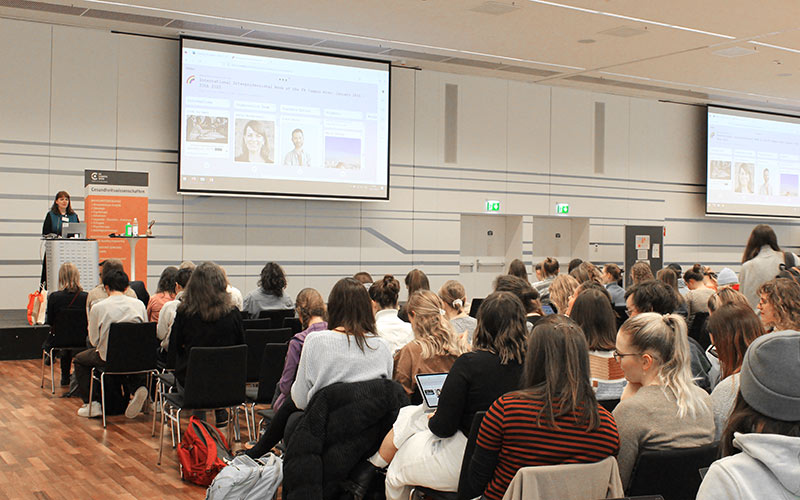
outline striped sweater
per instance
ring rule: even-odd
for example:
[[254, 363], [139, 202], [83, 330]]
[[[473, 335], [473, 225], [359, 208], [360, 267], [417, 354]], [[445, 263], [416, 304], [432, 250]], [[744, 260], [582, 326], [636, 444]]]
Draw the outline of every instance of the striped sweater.
[[492, 404], [483, 421], [478, 436], [476, 449], [471, 466], [471, 474], [476, 486], [483, 486], [490, 477], [483, 493], [488, 500], [500, 500], [518, 469], [530, 466], [596, 462], [617, 453], [619, 448], [619, 438], [615, 422], [610, 412], [599, 406], [600, 424], [597, 430], [589, 432], [577, 422], [576, 413], [556, 418], [558, 429], [547, 426], [543, 415], [542, 426], [537, 426], [537, 418], [544, 402], [521, 398], [513, 393], [501, 397]]

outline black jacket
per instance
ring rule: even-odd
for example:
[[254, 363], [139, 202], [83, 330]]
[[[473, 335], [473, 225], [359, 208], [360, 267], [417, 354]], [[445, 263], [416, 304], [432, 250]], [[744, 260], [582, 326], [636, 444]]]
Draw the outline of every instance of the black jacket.
[[283, 495], [286, 500], [326, 500], [336, 498], [341, 492], [340, 483], [345, 480], [356, 465], [376, 452], [385, 436], [392, 427], [400, 408], [409, 404], [407, 395], [400, 384], [388, 379], [378, 379], [356, 383], [337, 383], [320, 390], [312, 399], [288, 440], [283, 467], [284, 474]]

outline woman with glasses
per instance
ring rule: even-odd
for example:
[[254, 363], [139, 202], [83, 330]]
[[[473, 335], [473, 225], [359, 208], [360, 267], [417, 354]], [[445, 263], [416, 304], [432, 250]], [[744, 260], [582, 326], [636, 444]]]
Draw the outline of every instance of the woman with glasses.
[[642, 313], [626, 321], [617, 334], [614, 356], [619, 363], [628, 382], [619, 404], [613, 411], [620, 437], [620, 451], [618, 457], [621, 478], [624, 486], [629, 483], [633, 467], [641, 449], [657, 450], [696, 447], [711, 443], [714, 438], [714, 422], [709, 395], [693, 383], [690, 364], [691, 358], [686, 324], [683, 318], [675, 314]]
[[761, 316], [761, 320], [768, 332], [787, 330], [800, 330], [800, 284], [789, 278], [776, 278], [762, 284], [758, 289], [759, 300], [757, 306]]

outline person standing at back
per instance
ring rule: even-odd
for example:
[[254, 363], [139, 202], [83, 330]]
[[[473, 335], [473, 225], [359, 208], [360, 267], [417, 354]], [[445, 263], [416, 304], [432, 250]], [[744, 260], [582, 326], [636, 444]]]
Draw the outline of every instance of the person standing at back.
[[776, 234], [770, 226], [765, 224], [759, 224], [752, 231], [747, 242], [742, 259], [742, 265], [739, 276], [740, 290], [745, 296], [753, 309], [756, 310], [759, 302], [758, 288], [764, 283], [776, 277], [779, 271], [780, 265], [788, 260], [792, 260], [796, 266], [800, 263], [796, 256], [790, 252], [786, 254], [779, 247]]
[[291, 298], [283, 293], [287, 285], [286, 275], [280, 265], [274, 262], [268, 262], [262, 269], [258, 284], [258, 288], [248, 293], [244, 300], [243, 310], [247, 312], [252, 318], [257, 318], [260, 312], [266, 310], [290, 310], [295, 308]]

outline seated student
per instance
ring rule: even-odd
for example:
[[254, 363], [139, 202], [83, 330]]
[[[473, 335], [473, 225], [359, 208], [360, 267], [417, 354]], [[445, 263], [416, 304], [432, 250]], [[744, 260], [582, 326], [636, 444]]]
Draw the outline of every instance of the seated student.
[[243, 310], [248, 313], [250, 317], [257, 318], [260, 312], [266, 310], [284, 310], [293, 309], [294, 306], [291, 298], [285, 295], [284, 291], [287, 286], [287, 281], [283, 270], [280, 265], [274, 262], [268, 262], [262, 269], [258, 284], [258, 288], [248, 293], [244, 300]]
[[414, 334], [414, 340], [407, 344], [396, 353], [394, 364], [394, 379], [401, 384], [412, 401], [419, 399], [415, 379], [416, 374], [442, 373], [448, 372], [458, 357], [469, 350], [466, 340], [458, 337], [444, 315], [442, 302], [436, 294], [427, 290], [421, 290], [412, 295], [406, 305]]
[[385, 438], [379, 450], [369, 461], [378, 468], [388, 466], [385, 483], [387, 500], [407, 499], [412, 485], [421, 485], [444, 491], [457, 491], [459, 473], [469, 430], [476, 412], [486, 410], [497, 397], [519, 387], [527, 335], [524, 308], [516, 296], [508, 292], [496, 292], [489, 295], [480, 306], [472, 352], [461, 355], [454, 363], [442, 388], [436, 412], [429, 418], [421, 405], [402, 408], [392, 429]]
[[569, 316], [580, 326], [588, 344], [591, 384], [598, 400], [616, 400], [620, 399], [626, 383], [620, 364], [614, 358], [613, 353], [616, 337], [616, 320], [609, 296], [602, 291], [595, 289], [587, 289], [578, 295], [573, 304]]
[[620, 450], [617, 458], [623, 485], [627, 487], [633, 467], [640, 450], [658, 450], [695, 447], [711, 443], [714, 437], [714, 423], [710, 397], [707, 393], [692, 383], [687, 328], [683, 317], [673, 314], [642, 313], [625, 321], [617, 335], [615, 357], [620, 364], [628, 382], [620, 402], [613, 411], [620, 437]]
[[514, 259], [510, 264], [508, 270], [506, 274], [514, 276], [523, 279], [526, 283], [530, 284], [528, 275], [526, 267], [524, 263], [519, 259]]
[[568, 264], [568, 268], [567, 273], [570, 274], [584, 262], [582, 259], [578, 258], [573, 258]]
[[722, 458], [711, 465], [700, 486], [697, 496], [697, 500], [735, 500], [800, 499], [800, 392], [800, 385], [795, 382], [800, 379], [800, 333], [793, 331], [782, 331], [759, 337], [747, 348], [740, 374], [740, 390], [720, 443]]
[[[123, 271], [118, 269], [104, 270], [103, 284], [107, 298], [96, 302], [92, 307], [88, 317], [88, 338], [92, 347], [76, 355], [74, 359], [75, 373], [78, 385], [78, 392], [84, 403], [78, 410], [78, 415], [84, 417], [101, 416], [100, 391], [94, 391], [94, 395], [98, 400], [89, 402], [89, 393], [92, 367], [105, 367], [109, 332], [112, 323], [133, 322], [141, 323], [146, 321], [146, 308], [138, 298], [126, 296], [125, 291], [129, 289], [129, 278]], [[144, 376], [123, 376], [126, 395], [133, 394], [125, 412], [128, 418], [135, 418], [141, 410], [148, 394], [144, 382]]]
[[775, 278], [762, 284], [758, 289], [757, 294], [760, 299], [757, 305], [763, 323], [767, 331], [795, 330], [800, 331], [800, 284], [789, 278]]
[[[413, 269], [406, 275], [404, 280], [407, 290], [407, 296], [410, 297], [415, 292], [419, 290], [430, 290], [430, 284], [427, 275], [422, 271], [418, 269]], [[398, 313], [398, 317], [403, 321], [408, 322], [408, 317], [404, 307], [401, 307]]]
[[589, 282], [602, 283], [602, 277], [600, 272], [595, 265], [587, 261], [581, 263], [569, 273], [572, 276], [580, 283]]
[[372, 277], [368, 272], [363, 271], [357, 273], [353, 275], [353, 278], [360, 282], [364, 285], [367, 290], [374, 281]]
[[457, 335], [464, 335], [467, 342], [471, 345], [473, 338], [475, 329], [477, 325], [477, 320], [469, 315], [465, 308], [467, 299], [465, 290], [462, 284], [455, 280], [448, 280], [441, 287], [438, 294], [443, 303], [446, 316]]
[[571, 316], [571, 311], [575, 301], [579, 295], [586, 291], [591, 290], [599, 291], [609, 302], [610, 305], [612, 302], [611, 296], [605, 286], [598, 282], [593, 280], [589, 280], [580, 283], [570, 295], [569, 294], [566, 311], [562, 312], [567, 316]]
[[[118, 259], [106, 259], [99, 264], [100, 268], [100, 283], [94, 288], [88, 292], [86, 304], [87, 319], [89, 316], [90, 310], [95, 303], [108, 297], [108, 294], [103, 284], [103, 277], [106, 273], [117, 270], [125, 272], [122, 262]], [[137, 298], [135, 291], [128, 286], [124, 292], [124, 295], [134, 298]]]
[[568, 309], [568, 304], [570, 296], [572, 296], [580, 284], [573, 276], [566, 274], [557, 276], [549, 287], [550, 301], [556, 308], [557, 313], [562, 314], [566, 314]]
[[651, 280], [655, 279], [655, 278], [648, 262], [638, 261], [631, 267], [630, 272], [631, 284], [636, 285], [642, 282]]
[[511, 292], [519, 298], [525, 308], [526, 314], [527, 327], [530, 332], [533, 327], [544, 315], [539, 298], [538, 292], [528, 283], [515, 276], [509, 275], [499, 275], [494, 282], [494, 290]]
[[686, 318], [688, 317], [688, 309], [684, 295], [681, 295], [678, 286], [678, 275], [676, 275], [673, 269], [669, 267], [665, 267], [656, 273], [656, 279], [665, 283], [673, 290], [677, 304], [678, 304], [677, 308], [674, 312]]
[[538, 282], [531, 284], [539, 294], [542, 301], [549, 301], [549, 288], [553, 281], [559, 273], [559, 268], [560, 266], [558, 260], [552, 257], [547, 257], [541, 264], [541, 277]]
[[611, 295], [614, 306], [620, 307], [625, 306], [625, 289], [618, 284], [622, 276], [622, 272], [619, 266], [613, 263], [609, 263], [604, 266], [601, 280], [604, 285]]
[[561, 315], [551, 315], [537, 323], [529, 338], [522, 380], [522, 389], [502, 396], [492, 404], [482, 422], [471, 463], [469, 476], [476, 491], [483, 491], [483, 498], [490, 500], [501, 500], [514, 476], [520, 468], [532, 466], [597, 462], [617, 453], [619, 446], [619, 437], [613, 417], [605, 408], [599, 406], [589, 383], [588, 347], [580, 328], [573, 320]]
[[178, 270], [176, 274], [174, 287], [176, 292], [175, 299], [169, 302], [165, 303], [160, 312], [157, 327], [157, 336], [161, 343], [160, 347], [165, 351], [169, 348], [169, 338], [174, 320], [177, 313], [177, 309], [181, 302], [184, 292], [192, 273], [194, 267], [185, 267]]
[[715, 440], [719, 439], [724, 428], [738, 392], [740, 379], [739, 374], [746, 350], [753, 341], [765, 333], [762, 323], [753, 311], [745, 297], [740, 294], [743, 300], [742, 304], [732, 304], [724, 305], [714, 312], [708, 319], [708, 326], [711, 342], [715, 346], [721, 369], [721, 380], [715, 387], [711, 394], [712, 405], [716, 429]]
[[372, 284], [367, 292], [372, 302], [372, 309], [375, 315], [375, 333], [388, 343], [393, 354], [414, 339], [414, 335], [411, 324], [398, 318], [398, 298], [400, 290], [400, 282], [388, 273], [380, 280]]
[[157, 291], [155, 295], [150, 296], [147, 306], [148, 321], [153, 322], [157, 322], [159, 317], [160, 312], [166, 303], [174, 300], [176, 294], [175, 283], [175, 278], [179, 269], [173, 266], [168, 266], [161, 273], [157, 287]]
[[729, 286], [721, 286], [717, 292], [709, 298], [708, 304], [709, 314], [710, 316], [724, 305], [731, 304], [736, 304], [749, 306], [747, 299], [742, 293]]
[[328, 329], [309, 333], [305, 338], [295, 379], [291, 389], [291, 398], [286, 398], [276, 413], [267, 431], [253, 448], [244, 452], [250, 457], [257, 458], [269, 451], [283, 437], [293, 413], [305, 409], [315, 393], [327, 386], [340, 382], [359, 382], [383, 378], [391, 379], [393, 362], [391, 349], [385, 341], [375, 334], [375, 322], [369, 297], [363, 285], [353, 278], [347, 277], [339, 280], [334, 286], [328, 298]]
[[539, 282], [542, 281], [543, 277], [543, 262], [539, 262], [534, 264], [534, 268], [535, 282]]
[[689, 290], [685, 296], [688, 312], [687, 321], [690, 325], [696, 313], [701, 312], [708, 312], [708, 299], [717, 291], [705, 284], [704, 279], [703, 265], [696, 264], [684, 273], [684, 279]]
[[[52, 326], [59, 313], [66, 309], [86, 309], [87, 292], [82, 290], [79, 280], [80, 276], [77, 267], [72, 262], [66, 262], [60, 267], [58, 276], [60, 290], [48, 294], [46, 310], [45, 323]], [[71, 350], [61, 350], [61, 377], [60, 384], [67, 387], [70, 383], [70, 373], [73, 356]], [[42, 347], [46, 352], [51, 349], [53, 338], [49, 334]]]

